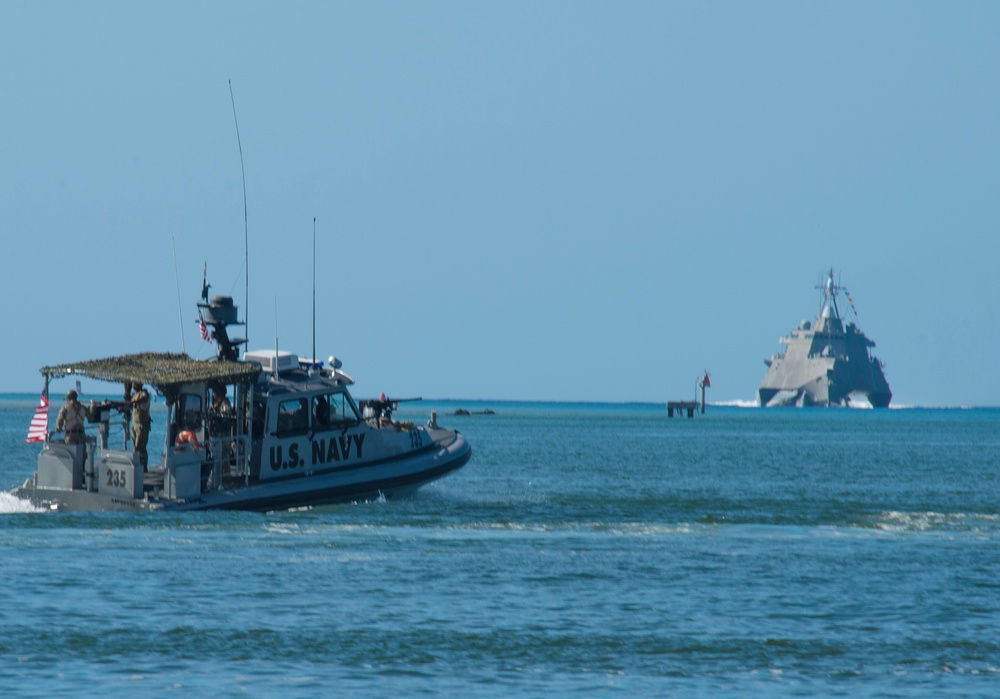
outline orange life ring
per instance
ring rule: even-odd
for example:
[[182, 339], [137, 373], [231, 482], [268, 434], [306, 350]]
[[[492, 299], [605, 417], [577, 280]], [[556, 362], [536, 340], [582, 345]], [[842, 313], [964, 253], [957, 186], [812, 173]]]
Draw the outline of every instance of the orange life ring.
[[175, 443], [178, 447], [182, 447], [187, 444], [191, 445], [192, 448], [196, 450], [199, 448], [199, 444], [195, 435], [191, 431], [185, 430], [178, 434]]

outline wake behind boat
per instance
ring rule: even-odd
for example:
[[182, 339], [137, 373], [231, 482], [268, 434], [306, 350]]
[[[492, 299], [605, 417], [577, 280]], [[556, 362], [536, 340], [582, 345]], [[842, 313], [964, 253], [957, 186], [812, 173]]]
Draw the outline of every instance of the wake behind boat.
[[[61, 510], [176, 510], [231, 509], [266, 511], [406, 495], [466, 464], [472, 449], [459, 431], [437, 427], [434, 413], [425, 427], [391, 419], [399, 401], [386, 399], [356, 403], [347, 388], [354, 383], [332, 356], [327, 364], [275, 349], [237, 354], [243, 339], [230, 339], [227, 328], [240, 323], [230, 296], [207, 297], [207, 285], [203, 293], [203, 337], [211, 325], [219, 353], [215, 360], [199, 361], [182, 354], [148, 353], [42, 367], [46, 390], [29, 434], [43, 442], [35, 473], [11, 493], [40, 507]], [[47, 430], [48, 390], [51, 381], [66, 375], [126, 384], [124, 400], [90, 404], [76, 443], [66, 443], [59, 433]], [[167, 400], [166, 436], [158, 462], [145, 465], [128, 428], [135, 410], [129, 389], [133, 384], [150, 385]]]

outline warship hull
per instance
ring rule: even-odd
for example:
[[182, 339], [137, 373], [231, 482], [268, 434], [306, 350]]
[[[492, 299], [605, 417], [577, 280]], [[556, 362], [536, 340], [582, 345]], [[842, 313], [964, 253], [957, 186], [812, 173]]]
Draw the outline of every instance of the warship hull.
[[876, 345], [852, 322], [845, 323], [841, 316], [837, 296], [843, 293], [853, 309], [853, 304], [845, 289], [836, 284], [831, 270], [825, 284], [817, 288], [823, 289], [823, 305], [814, 323], [804, 321], [787, 336], [780, 340], [786, 347], [784, 352], [764, 361], [768, 368], [757, 392], [758, 405], [766, 407], [789, 406], [803, 407], [828, 406], [886, 408], [890, 403], [892, 395], [880, 360], [870, 354], [870, 349]]

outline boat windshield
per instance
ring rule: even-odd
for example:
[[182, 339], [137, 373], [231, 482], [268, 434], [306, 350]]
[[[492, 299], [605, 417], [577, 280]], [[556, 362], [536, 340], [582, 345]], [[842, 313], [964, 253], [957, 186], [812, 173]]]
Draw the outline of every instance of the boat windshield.
[[319, 431], [341, 428], [348, 424], [359, 422], [359, 418], [353, 404], [344, 392], [336, 392], [314, 395], [312, 401], [313, 429]]
[[305, 397], [301, 396], [288, 398], [278, 403], [276, 435], [282, 437], [305, 434], [311, 431], [315, 432], [341, 429], [360, 420], [353, 404], [345, 392], [328, 392]]

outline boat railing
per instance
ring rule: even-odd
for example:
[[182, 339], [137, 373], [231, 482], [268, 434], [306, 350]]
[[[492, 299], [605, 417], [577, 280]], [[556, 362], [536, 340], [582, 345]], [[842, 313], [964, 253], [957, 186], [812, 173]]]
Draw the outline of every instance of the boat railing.
[[[129, 423], [123, 420], [106, 420], [92, 423], [86, 423], [83, 428], [84, 440], [88, 443], [93, 443], [98, 449], [105, 450], [109, 448], [109, 438], [113, 432], [117, 434], [117, 429], [121, 428], [121, 449], [127, 449], [130, 440]], [[46, 442], [60, 442], [65, 438], [65, 432], [55, 430], [47, 432]]]
[[203, 444], [205, 451], [205, 457], [203, 463], [212, 467], [205, 486], [205, 490], [217, 490], [225, 483], [237, 479], [245, 481], [249, 474], [250, 450], [250, 438], [244, 434], [239, 436], [209, 437]]

